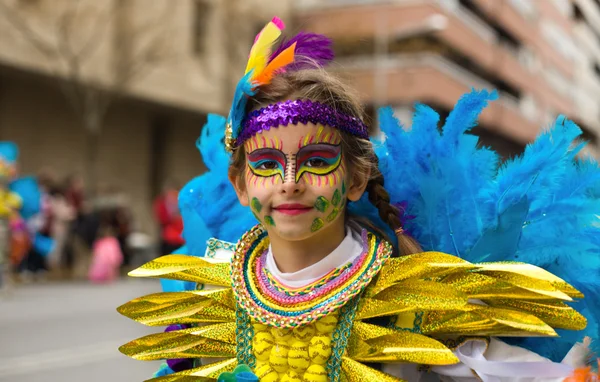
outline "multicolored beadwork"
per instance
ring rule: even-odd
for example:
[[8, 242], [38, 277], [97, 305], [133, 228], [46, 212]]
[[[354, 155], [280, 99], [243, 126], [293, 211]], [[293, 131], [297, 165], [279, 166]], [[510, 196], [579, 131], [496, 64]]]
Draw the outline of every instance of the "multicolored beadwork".
[[346, 268], [342, 270], [338, 276], [324, 282], [314, 282], [311, 288], [300, 293], [291, 295], [280, 290], [273, 285], [263, 271], [264, 267], [264, 258], [260, 259], [268, 248], [269, 244], [266, 230], [260, 224], [245, 234], [238, 244], [231, 263], [234, 294], [239, 305], [257, 322], [280, 328], [293, 328], [310, 323], [339, 309], [355, 296], [363, 291], [391, 255], [392, 249], [390, 244], [365, 231], [362, 232], [363, 252]]

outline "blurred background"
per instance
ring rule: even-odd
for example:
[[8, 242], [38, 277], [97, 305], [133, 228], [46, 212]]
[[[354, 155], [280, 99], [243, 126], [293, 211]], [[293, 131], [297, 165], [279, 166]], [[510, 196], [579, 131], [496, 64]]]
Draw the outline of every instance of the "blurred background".
[[[589, 143], [586, 154], [600, 156], [600, 0], [100, 0], [0, 0], [0, 141], [13, 141], [19, 146], [18, 174], [35, 176], [43, 190], [43, 207], [38, 229], [59, 244], [48, 257], [29, 252], [12, 268], [12, 284], [0, 296], [0, 381], [131, 381], [149, 378], [158, 365], [127, 360], [116, 351], [118, 345], [145, 333], [143, 328], [118, 316], [114, 309], [131, 298], [160, 290], [157, 282], [125, 280], [122, 276], [127, 270], [181, 245], [181, 222], [176, 210], [176, 189], [205, 170], [195, 143], [208, 113], [226, 114], [254, 36], [276, 14], [286, 22], [288, 35], [301, 30], [323, 33], [333, 38], [337, 61], [331, 68], [357, 87], [376, 125], [376, 108], [391, 104], [405, 126], [410, 126], [413, 103], [425, 102], [446, 116], [460, 96], [472, 88], [498, 89], [501, 97], [484, 112], [473, 134], [507, 158], [516, 154], [560, 113], [578, 122]], [[110, 253], [116, 264], [115, 270], [103, 275], [94, 261], [97, 252]]]

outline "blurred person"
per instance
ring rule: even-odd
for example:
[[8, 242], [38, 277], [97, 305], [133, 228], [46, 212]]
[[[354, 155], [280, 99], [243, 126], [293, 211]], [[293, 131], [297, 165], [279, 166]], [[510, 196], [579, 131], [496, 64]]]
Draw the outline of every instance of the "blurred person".
[[[16, 193], [11, 191], [9, 187], [10, 183], [16, 174], [15, 163], [8, 157], [0, 153], [0, 292], [8, 292], [10, 285], [10, 274], [11, 269], [10, 265], [11, 247], [12, 241], [11, 237], [12, 227], [16, 227], [15, 223], [19, 218], [19, 210], [22, 205], [22, 198]], [[16, 146], [12, 147], [16, 151]], [[2, 144], [8, 144], [3, 141]]]
[[45, 280], [48, 269], [47, 256], [52, 252], [54, 244], [52, 237], [52, 225], [55, 217], [52, 210], [51, 195], [56, 188], [56, 182], [54, 172], [48, 168], [44, 168], [38, 173], [37, 182], [39, 186], [39, 209], [36, 214], [32, 215], [26, 222], [32, 241], [31, 247], [19, 267], [21, 279], [25, 282], [29, 282], [35, 279], [41, 281]]
[[178, 196], [179, 188], [176, 182], [170, 180], [166, 182], [162, 192], [155, 200], [153, 206], [155, 217], [160, 227], [160, 254], [165, 255], [170, 254], [183, 245], [184, 241], [181, 235], [183, 228], [183, 221], [178, 206]]
[[53, 249], [48, 256], [47, 262], [49, 267], [57, 271], [61, 271], [65, 268], [72, 269], [73, 264], [73, 260], [72, 252], [68, 246], [69, 233], [71, 232], [71, 223], [76, 219], [76, 211], [75, 206], [71, 205], [64, 192], [57, 187], [49, 191], [48, 200], [52, 222], [49, 228], [49, 233], [54, 241]]
[[103, 222], [99, 229], [99, 235], [94, 243], [93, 248], [92, 261], [89, 269], [88, 276], [89, 280], [94, 283], [106, 283], [111, 282], [117, 279], [119, 275], [119, 269], [123, 261], [123, 254], [115, 233], [114, 229], [109, 222]]
[[83, 178], [77, 174], [71, 174], [66, 178], [64, 188], [65, 186], [65, 196], [67, 200], [74, 210], [76, 215], [76, 221], [80, 219], [84, 215], [85, 211], [85, 186]]

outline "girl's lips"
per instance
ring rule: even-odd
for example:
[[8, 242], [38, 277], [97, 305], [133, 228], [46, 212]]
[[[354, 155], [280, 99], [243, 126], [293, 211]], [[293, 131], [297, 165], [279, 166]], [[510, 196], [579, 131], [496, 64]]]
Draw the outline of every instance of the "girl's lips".
[[299, 204], [283, 204], [273, 208], [273, 209], [278, 212], [283, 214], [290, 215], [297, 215], [308, 212], [308, 211], [312, 210], [313, 207], [303, 205]]

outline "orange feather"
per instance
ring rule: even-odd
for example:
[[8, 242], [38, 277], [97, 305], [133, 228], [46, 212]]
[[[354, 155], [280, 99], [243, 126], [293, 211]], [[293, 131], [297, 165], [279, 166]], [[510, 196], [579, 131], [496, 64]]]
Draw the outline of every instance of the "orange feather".
[[262, 72], [253, 80], [253, 84], [257, 86], [261, 86], [270, 83], [273, 77], [277, 71], [292, 63], [295, 57], [295, 52], [296, 42], [289, 47], [284, 50], [272, 60]]

